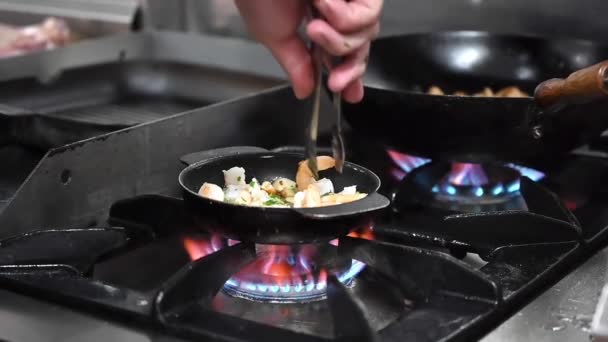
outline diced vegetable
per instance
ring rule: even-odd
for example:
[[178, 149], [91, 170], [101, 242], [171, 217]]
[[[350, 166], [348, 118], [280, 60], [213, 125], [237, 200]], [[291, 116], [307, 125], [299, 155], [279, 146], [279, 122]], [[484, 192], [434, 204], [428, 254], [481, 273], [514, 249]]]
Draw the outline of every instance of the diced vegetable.
[[[247, 183], [245, 169], [241, 167], [233, 167], [228, 170], [223, 171], [225, 185], [223, 189], [217, 185], [210, 183], [204, 183], [199, 190], [200, 195], [207, 198], [228, 203], [248, 206], [285, 207], [308, 208], [340, 204], [364, 198], [366, 194], [358, 193], [355, 185], [344, 188], [341, 193], [335, 193], [333, 182], [329, 179], [325, 178], [316, 181], [312, 177], [307, 165], [304, 161], [299, 163], [298, 172], [296, 176], [297, 182], [287, 178], [279, 178], [272, 182], [266, 181], [260, 184], [258, 180], [253, 178]], [[321, 156], [318, 160], [320, 170], [324, 170], [335, 166], [334, 158]]]

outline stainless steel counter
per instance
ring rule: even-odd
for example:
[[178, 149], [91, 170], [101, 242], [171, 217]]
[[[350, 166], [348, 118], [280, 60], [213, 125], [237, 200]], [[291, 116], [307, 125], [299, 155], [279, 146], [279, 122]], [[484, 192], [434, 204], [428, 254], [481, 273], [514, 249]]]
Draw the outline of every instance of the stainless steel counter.
[[568, 275], [484, 338], [481, 342], [528, 341], [542, 342], [547, 341], [560, 341], [569, 342], [590, 340], [590, 326], [601, 291], [604, 285], [608, 280], [608, 247], [598, 253], [572, 273]]
[[99, 342], [113, 341], [132, 342], [178, 342], [182, 340], [156, 334], [148, 334], [139, 332], [116, 323], [112, 323], [80, 312], [76, 312], [64, 307], [30, 298], [4, 290], [0, 290], [0, 337], [3, 341], [18, 342], [43, 341], [48, 342], [74, 342], [78, 341]]

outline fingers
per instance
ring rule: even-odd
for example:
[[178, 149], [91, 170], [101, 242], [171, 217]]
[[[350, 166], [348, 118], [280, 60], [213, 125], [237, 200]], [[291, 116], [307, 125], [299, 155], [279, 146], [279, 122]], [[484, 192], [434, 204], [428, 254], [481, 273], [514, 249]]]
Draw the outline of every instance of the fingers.
[[323, 19], [312, 20], [307, 27], [307, 32], [310, 39], [320, 46], [330, 55], [344, 57], [344, 61], [340, 65], [334, 66], [330, 74], [328, 85], [333, 92], [342, 92], [344, 100], [352, 103], [361, 101], [364, 91], [362, 78], [367, 66], [370, 46], [370, 42], [378, 35], [380, 27], [379, 20], [383, 4], [383, 0], [313, 0]]
[[344, 34], [338, 31], [327, 22], [323, 20], [314, 20], [307, 26], [307, 33], [310, 39], [320, 46], [331, 55], [338, 56], [346, 56], [358, 50], [364, 45], [375, 38], [378, 34], [380, 29], [379, 23], [376, 23], [359, 31], [348, 34]]
[[299, 99], [304, 99], [311, 95], [314, 87], [314, 68], [312, 63], [312, 59], [308, 50], [303, 41], [296, 35], [288, 39], [278, 42], [268, 43], [268, 47], [287, 74], [291, 82], [295, 95]]
[[344, 100], [350, 103], [356, 103], [360, 102], [363, 98], [364, 94], [364, 90], [363, 83], [361, 79], [357, 79], [346, 87], [342, 94]]
[[315, 5], [324, 18], [326, 18], [330, 25], [341, 32], [353, 32], [362, 30], [363, 28], [371, 26], [378, 22], [381, 12], [383, 4], [382, 0], [314, 0]]
[[[363, 95], [363, 87], [361, 79], [366, 67], [366, 61], [369, 51], [369, 42], [378, 35], [380, 14], [383, 4], [383, 0], [305, 0], [313, 1], [324, 20], [314, 20], [306, 28], [311, 39], [331, 55], [344, 57], [344, 63], [336, 67], [330, 74], [329, 87], [334, 91], [342, 91], [346, 101], [353, 102], [359, 101]], [[235, 1], [250, 31], [255, 38], [268, 47], [287, 74], [292, 83], [295, 96], [301, 99], [309, 97], [314, 88], [314, 69], [310, 54], [303, 41], [298, 35], [298, 28], [304, 16], [306, 2], [301, 0], [258, 0], [254, 1], [244, 0]]]
[[[367, 66], [370, 44], [369, 42], [367, 43], [345, 59], [343, 63], [332, 69], [328, 81], [328, 85], [331, 90], [335, 92], [340, 92], [344, 91], [354, 83], [362, 78], [365, 72]], [[357, 96], [355, 94], [359, 95], [359, 91], [355, 91], [354, 88], [360, 89], [362, 95], [362, 87], [357, 87], [353, 86], [352, 95], [349, 94], [345, 94], [345, 99], [351, 102], [358, 102]]]
[[298, 29], [303, 18], [306, 3], [301, 0], [258, 0], [254, 1], [248, 0], [236, 0], [236, 4], [252, 36], [271, 50], [274, 56], [286, 72], [292, 83], [296, 97], [303, 99], [310, 95], [314, 86], [311, 58], [303, 42], [298, 34]]
[[307, 32], [309, 37], [331, 55], [338, 56], [344, 56], [345, 60], [339, 65], [333, 68], [330, 74], [328, 87], [335, 92], [344, 92], [343, 95], [344, 100], [353, 103], [361, 101], [363, 94], [363, 87], [361, 78], [365, 72], [367, 65], [371, 40], [377, 36], [379, 32], [379, 24], [377, 23], [358, 32], [347, 34], [343, 34], [337, 31], [325, 21], [321, 20], [314, 20], [307, 26]]

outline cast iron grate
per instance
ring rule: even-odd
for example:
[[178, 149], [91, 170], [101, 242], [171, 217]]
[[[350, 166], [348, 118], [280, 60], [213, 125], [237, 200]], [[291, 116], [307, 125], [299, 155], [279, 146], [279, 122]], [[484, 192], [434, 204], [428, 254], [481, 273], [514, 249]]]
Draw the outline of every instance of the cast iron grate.
[[[578, 223], [551, 193], [536, 183], [522, 179], [522, 193], [530, 211], [521, 211], [450, 215], [437, 225], [430, 225], [426, 234], [408, 233], [406, 229], [382, 225], [376, 227], [377, 240], [372, 241], [347, 237], [341, 239], [336, 251], [339, 257], [359, 260], [367, 264], [367, 270], [384, 280], [384, 286], [400, 296], [401, 314], [385, 328], [375, 332], [369, 323], [369, 314], [362, 306], [358, 294], [345, 287], [334, 277], [329, 277], [327, 287], [327, 303], [331, 320], [332, 339], [345, 341], [464, 340], [479, 336], [490, 329], [531, 294], [545, 286], [571, 263], [580, 250], [581, 230]], [[104, 263], [111, 262], [156, 244], [163, 244], [183, 234], [204, 234], [188, 215], [180, 199], [148, 194], [118, 202], [111, 207], [109, 222], [117, 227], [36, 231], [0, 242], [0, 279], [3, 284], [17, 290], [88, 310], [129, 316], [145, 325], [153, 324], [180, 336], [193, 338], [210, 337], [216, 340], [318, 341], [329, 339], [245, 319], [217, 311], [212, 302], [228, 279], [256, 257], [255, 246], [245, 243], [236, 244], [194, 261], [177, 258], [167, 276], [154, 287], [141, 289], [110, 282], [95, 276]], [[461, 251], [477, 253], [488, 263], [478, 269], [449, 254], [455, 247]], [[154, 267], [154, 260], [143, 260], [142, 266], [146, 272]], [[137, 273], [137, 266], [128, 264], [130, 271]], [[490, 227], [493, 234], [486, 234]]]

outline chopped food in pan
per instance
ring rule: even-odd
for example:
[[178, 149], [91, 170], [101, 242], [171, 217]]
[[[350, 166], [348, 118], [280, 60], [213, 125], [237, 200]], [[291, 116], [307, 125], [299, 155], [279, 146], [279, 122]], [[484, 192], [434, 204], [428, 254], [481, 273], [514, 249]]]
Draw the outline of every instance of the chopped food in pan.
[[[245, 168], [239, 167], [234, 167], [223, 172], [225, 184], [223, 188], [216, 184], [204, 183], [199, 190], [199, 195], [211, 199], [224, 202], [249, 206], [284, 208], [307, 208], [337, 205], [355, 201], [364, 198], [367, 194], [358, 192], [356, 185], [348, 186], [336, 193], [332, 181], [326, 178], [315, 180], [309, 167], [307, 161], [300, 161], [294, 181], [287, 178], [260, 181], [254, 178], [247, 181]], [[335, 160], [327, 156], [318, 156], [317, 161], [319, 170], [326, 170], [335, 167]]]
[[[460, 91], [456, 91], [451, 95], [458, 96], [462, 96], [485, 97], [503, 97], [514, 98], [529, 97], [529, 95], [518, 88], [519, 87], [511, 86], [499, 90], [495, 92], [490, 87], [485, 87], [482, 91], [472, 94], [468, 94], [464, 92]], [[427, 92], [427, 94], [432, 95], [446, 95], [442, 89], [436, 86], [431, 86]]]

